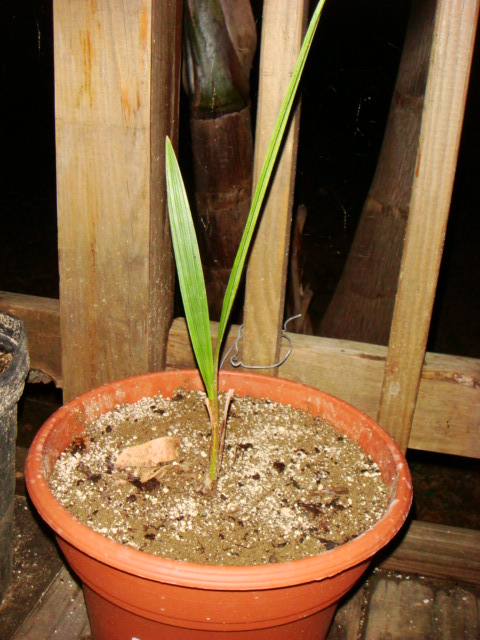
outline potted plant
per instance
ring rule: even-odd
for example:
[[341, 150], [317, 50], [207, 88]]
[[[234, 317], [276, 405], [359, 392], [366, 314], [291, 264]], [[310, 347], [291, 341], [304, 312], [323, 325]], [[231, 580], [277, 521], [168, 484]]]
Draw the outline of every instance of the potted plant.
[[17, 406], [23, 391], [25, 381], [29, 368], [29, 363], [26, 332], [23, 322], [19, 319], [5, 313], [0, 312], [0, 602], [10, 582], [12, 563], [13, 523], [15, 480], [15, 456], [17, 425]]
[[[286, 125], [299, 80], [323, 5], [322, 0], [314, 12], [272, 139], [225, 296], [216, 351], [212, 349], [204, 283], [193, 225], [183, 185], [172, 147], [166, 142], [167, 190], [175, 256], [186, 317], [199, 371], [173, 371], [145, 374], [105, 385], [77, 398], [55, 413], [41, 429], [31, 447], [26, 466], [26, 480], [30, 495], [40, 514], [54, 530], [65, 557], [82, 581], [94, 640], [152, 640], [162, 637], [176, 640], [201, 638], [318, 639], [326, 635], [338, 601], [366, 569], [372, 556], [396, 534], [408, 514], [412, 496], [410, 477], [404, 457], [389, 436], [371, 419], [349, 405], [315, 389], [284, 380], [251, 374], [219, 373], [220, 348], [255, 226]], [[232, 388], [237, 396], [256, 396], [304, 410], [333, 424], [341, 438], [348, 436], [357, 442], [378, 467], [388, 491], [388, 507], [377, 523], [359, 536], [322, 554], [290, 561], [240, 566], [205, 564], [157, 556], [113, 541], [75, 519], [54, 497], [48, 483], [54, 465], [63, 452], [72, 445], [89, 448], [85, 427], [119, 405], [154, 397], [160, 391], [163, 397], [172, 398], [178, 389], [206, 391], [211, 428], [208, 462], [201, 489], [205, 500], [215, 494], [225, 442], [225, 420]], [[222, 410], [219, 404], [219, 392], [226, 392], [226, 408]]]

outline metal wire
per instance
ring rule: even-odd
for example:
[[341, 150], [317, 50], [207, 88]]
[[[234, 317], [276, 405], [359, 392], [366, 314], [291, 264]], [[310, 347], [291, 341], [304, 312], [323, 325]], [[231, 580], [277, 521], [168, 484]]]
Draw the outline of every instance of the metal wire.
[[222, 368], [230, 353], [234, 349], [236, 350], [230, 359], [230, 364], [235, 368], [242, 367], [246, 369], [267, 369], [280, 367], [287, 359], [290, 355], [293, 349], [293, 344], [291, 339], [286, 333], [287, 324], [291, 321], [300, 317], [301, 317], [301, 314], [297, 314], [285, 320], [282, 331], [281, 337], [287, 340], [289, 344], [289, 347], [286, 354], [276, 363], [268, 365], [247, 365], [238, 359], [239, 353], [239, 343], [242, 337], [243, 323], [239, 327], [238, 334], [234, 343], [225, 354], [220, 364], [220, 369]]

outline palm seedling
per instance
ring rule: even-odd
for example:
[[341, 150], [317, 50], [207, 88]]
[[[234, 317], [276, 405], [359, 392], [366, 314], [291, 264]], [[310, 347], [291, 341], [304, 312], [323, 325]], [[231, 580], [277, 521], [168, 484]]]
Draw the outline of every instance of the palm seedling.
[[277, 119], [264, 162], [253, 196], [249, 213], [227, 286], [222, 307], [215, 350], [212, 345], [206, 290], [198, 244], [186, 191], [176, 157], [170, 139], [166, 138], [166, 175], [168, 206], [173, 246], [181, 294], [190, 338], [207, 396], [207, 404], [211, 425], [211, 438], [209, 464], [205, 482], [206, 493], [214, 490], [220, 468], [225, 432], [225, 425], [231, 393], [227, 394], [227, 399], [222, 418], [220, 416], [218, 394], [218, 376], [221, 349], [233, 304], [241, 279], [251, 241], [276, 161], [300, 80], [325, 1], [320, 0], [313, 14], [308, 28], [285, 96]]

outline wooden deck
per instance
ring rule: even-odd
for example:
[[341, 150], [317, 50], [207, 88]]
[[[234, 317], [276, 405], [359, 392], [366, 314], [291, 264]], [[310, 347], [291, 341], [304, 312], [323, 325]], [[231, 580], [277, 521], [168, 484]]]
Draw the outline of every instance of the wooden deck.
[[[340, 604], [327, 640], [480, 640], [480, 532], [413, 522], [408, 532], [385, 557], [375, 558], [375, 567]], [[15, 504], [14, 567], [12, 584], [0, 609], [0, 640], [92, 640], [81, 587], [63, 563], [50, 530], [44, 527], [23, 493], [24, 487], [20, 479]], [[18, 465], [22, 466], [22, 456], [18, 455]]]
[[[480, 589], [476, 586], [417, 576], [395, 573], [376, 568], [339, 608], [327, 640], [450, 640], [477, 640], [480, 636]], [[14, 636], [14, 640], [90, 640], [90, 630], [81, 588], [66, 568], [62, 567], [32, 612]]]
[[[376, 569], [368, 577], [339, 607], [327, 640], [478, 640], [480, 636], [480, 589], [474, 585], [463, 584], [419, 576], [407, 575]], [[14, 640], [90, 640], [90, 630], [81, 588], [66, 568], [62, 567], [30, 615], [14, 636]]]

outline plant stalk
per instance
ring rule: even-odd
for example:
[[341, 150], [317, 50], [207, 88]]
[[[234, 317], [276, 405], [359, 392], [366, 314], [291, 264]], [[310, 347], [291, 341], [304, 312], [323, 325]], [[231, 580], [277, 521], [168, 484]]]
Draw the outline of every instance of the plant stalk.
[[287, 127], [295, 96], [325, 0], [319, 0], [306, 33], [274, 130], [254, 194], [249, 214], [232, 269], [223, 302], [215, 350], [213, 352], [210, 331], [210, 324], [205, 285], [197, 239], [186, 192], [176, 158], [170, 140], [166, 139], [166, 159], [167, 191], [173, 244], [181, 293], [188, 327], [198, 365], [207, 393], [207, 407], [209, 412], [212, 432], [209, 465], [204, 484], [205, 493], [210, 493], [215, 490], [223, 448], [226, 416], [229, 400], [221, 425], [219, 419], [218, 392], [219, 361], [222, 344], [233, 303], [239, 286], [257, 220], [260, 214], [270, 178], [278, 156], [284, 132]]
[[218, 475], [220, 441], [219, 426], [219, 414], [218, 391], [218, 374], [214, 381], [214, 394], [208, 403], [212, 434], [211, 439], [211, 446], [208, 472], [208, 476], [210, 483], [216, 484], [216, 480]]

